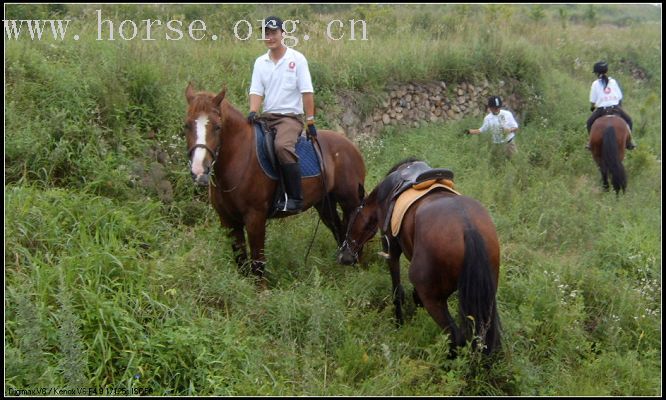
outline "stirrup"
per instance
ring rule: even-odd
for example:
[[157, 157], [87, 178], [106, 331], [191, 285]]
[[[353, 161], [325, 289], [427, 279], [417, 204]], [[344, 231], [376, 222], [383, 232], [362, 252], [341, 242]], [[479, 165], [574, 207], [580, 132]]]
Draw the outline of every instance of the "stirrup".
[[284, 200], [280, 200], [277, 204], [277, 208], [279, 212], [290, 213], [300, 213], [302, 210], [302, 200], [292, 199], [294, 198], [289, 198], [285, 192], [284, 196]]

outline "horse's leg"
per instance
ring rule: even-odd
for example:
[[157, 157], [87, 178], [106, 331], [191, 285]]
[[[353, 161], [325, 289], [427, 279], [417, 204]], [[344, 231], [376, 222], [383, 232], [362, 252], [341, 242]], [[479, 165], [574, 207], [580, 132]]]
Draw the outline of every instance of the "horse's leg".
[[404, 322], [402, 311], [402, 306], [404, 303], [404, 290], [400, 280], [400, 257], [402, 253], [401, 249], [397, 246], [390, 250], [388, 263], [392, 281], [393, 293], [393, 301], [395, 308], [396, 322], [400, 327]]
[[435, 321], [442, 329], [446, 333], [450, 334], [450, 357], [454, 357], [456, 353], [456, 348], [465, 345], [465, 339], [456, 324], [448, 308], [448, 297], [440, 297], [442, 294], [435, 294], [439, 291], [430, 291], [422, 286], [419, 286], [414, 289], [418, 291], [424, 307]]
[[604, 168], [600, 168], [602, 179], [602, 185], [605, 192], [609, 191], [608, 173]]
[[231, 246], [239, 272], [247, 276], [248, 272], [246, 267], [247, 259], [247, 250], [243, 225], [232, 222], [227, 218], [225, 212], [219, 205], [218, 200], [215, 194], [211, 194], [213, 200], [213, 204], [218, 214], [221, 225], [224, 228], [228, 228], [227, 234], [232, 240]]
[[247, 266], [247, 250], [244, 231], [242, 226], [231, 230], [230, 235], [233, 239], [232, 246], [232, 250], [235, 257], [235, 260], [239, 270], [242, 274], [247, 276], [249, 273]]
[[248, 239], [250, 247], [252, 261], [251, 268], [252, 272], [258, 280], [259, 287], [263, 290], [267, 289], [267, 283], [264, 276], [266, 260], [264, 254], [264, 247], [266, 232], [266, 213], [251, 212], [245, 215], [245, 224], [248, 235]]
[[418, 294], [418, 293], [414, 287], [413, 290], [412, 294], [414, 302], [417, 307], [423, 307], [423, 303]]
[[599, 172], [601, 176], [601, 183], [604, 191], [608, 191], [609, 189], [608, 176], [608, 172], [605, 166], [605, 163], [600, 154], [594, 154], [593, 157], [598, 167]]
[[438, 287], [438, 275], [434, 269], [427, 260], [420, 260], [415, 257], [412, 261], [409, 271], [409, 277], [414, 286], [414, 288], [424, 307], [435, 321], [442, 329], [446, 333], [450, 334], [451, 338], [451, 351], [450, 356], [454, 357], [456, 347], [464, 345], [465, 341], [448, 309], [448, 298], [453, 291], [448, 288]]
[[341, 220], [337, 211], [337, 204], [334, 195], [330, 194], [328, 198], [324, 198], [321, 202], [315, 205], [321, 219], [324, 223], [331, 231], [335, 239], [338, 246], [341, 246], [344, 239], [345, 231]]

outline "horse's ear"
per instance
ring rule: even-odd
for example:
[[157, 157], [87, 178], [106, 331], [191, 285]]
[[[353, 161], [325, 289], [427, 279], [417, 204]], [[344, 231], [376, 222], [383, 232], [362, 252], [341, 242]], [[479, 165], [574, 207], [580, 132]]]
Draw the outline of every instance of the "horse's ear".
[[358, 191], [359, 199], [361, 202], [364, 200], [365, 196], [365, 190], [363, 185], [359, 183], [358, 187]]
[[190, 104], [194, 97], [194, 91], [193, 86], [191, 81], [189, 81], [186, 90], [185, 95], [188, 102]]
[[226, 94], [227, 88], [225, 87], [223, 87], [221, 91], [213, 100], [215, 107], [219, 107], [222, 101], [223, 101]]

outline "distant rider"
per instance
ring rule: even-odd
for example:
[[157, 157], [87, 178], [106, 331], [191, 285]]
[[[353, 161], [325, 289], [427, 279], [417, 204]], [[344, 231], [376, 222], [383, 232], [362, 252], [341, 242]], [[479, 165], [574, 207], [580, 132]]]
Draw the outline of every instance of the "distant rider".
[[[631, 135], [632, 125], [632, 120], [626, 112], [621, 107], [623, 95], [618, 83], [615, 79], [607, 76], [608, 68], [608, 64], [604, 61], [600, 61], [594, 64], [593, 71], [599, 77], [591, 84], [590, 97], [591, 106], [590, 111], [593, 111], [587, 122], [588, 137], [591, 130], [592, 125], [595, 120], [600, 117], [607, 114], [614, 114], [618, 115], [624, 119], [628, 125], [630, 130], [626, 146], [627, 149], [631, 150], [635, 148]], [[585, 148], [590, 149], [589, 140]]]

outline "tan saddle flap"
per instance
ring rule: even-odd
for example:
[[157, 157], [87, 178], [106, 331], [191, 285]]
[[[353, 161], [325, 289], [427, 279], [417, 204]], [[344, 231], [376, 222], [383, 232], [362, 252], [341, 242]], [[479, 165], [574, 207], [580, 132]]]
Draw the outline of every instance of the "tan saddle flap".
[[396, 237], [400, 230], [402, 221], [407, 211], [412, 204], [431, 191], [437, 188], [443, 188], [448, 191], [457, 195], [461, 195], [451, 187], [454, 185], [448, 180], [441, 180], [437, 181], [433, 180], [428, 181], [422, 182], [405, 191], [396, 199], [391, 218], [391, 230], [392, 236]]

